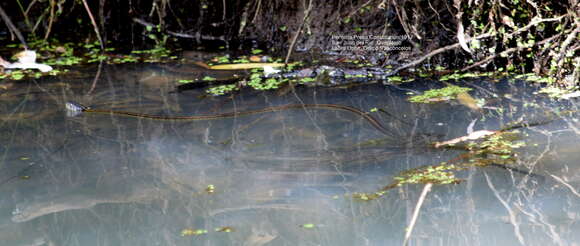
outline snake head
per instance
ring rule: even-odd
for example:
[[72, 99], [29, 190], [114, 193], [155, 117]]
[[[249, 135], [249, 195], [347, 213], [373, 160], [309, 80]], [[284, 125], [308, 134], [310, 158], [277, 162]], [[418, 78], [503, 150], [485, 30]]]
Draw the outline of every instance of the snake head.
[[76, 116], [82, 112], [90, 108], [75, 102], [70, 101], [65, 103], [65, 107], [67, 115], [67, 116], [72, 117]]

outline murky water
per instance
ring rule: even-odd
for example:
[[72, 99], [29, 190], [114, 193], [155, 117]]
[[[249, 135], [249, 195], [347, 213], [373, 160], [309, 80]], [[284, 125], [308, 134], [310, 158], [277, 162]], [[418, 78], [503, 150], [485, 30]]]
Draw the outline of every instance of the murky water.
[[[434, 81], [424, 81], [398, 86], [376, 84], [346, 88], [300, 88], [288, 93], [246, 91], [231, 97], [203, 97], [202, 90], [173, 93], [175, 80], [185, 76], [150, 65], [139, 68], [128, 66], [105, 67], [98, 73], [90, 68], [72, 78], [14, 84], [0, 96], [0, 245], [306, 245], [400, 245], [423, 185], [402, 186], [373, 201], [364, 202], [353, 198], [354, 192], [373, 192], [390, 183], [393, 177], [403, 170], [450, 160], [462, 152], [429, 147], [426, 143], [464, 136], [471, 123], [474, 130], [498, 130], [505, 124], [522, 118], [528, 120], [541, 119], [546, 111], [576, 110], [576, 101], [554, 102], [534, 93], [537, 87], [520, 83], [471, 81], [462, 85], [474, 88], [473, 97], [486, 99], [488, 108], [479, 113], [454, 102], [425, 105], [411, 104], [406, 99], [409, 93], [444, 86]], [[580, 240], [580, 184], [579, 125], [573, 116], [544, 125], [520, 129], [527, 146], [519, 150], [518, 168], [534, 174], [528, 175], [494, 167], [474, 168], [458, 173], [466, 181], [457, 185], [437, 186], [428, 194], [413, 232], [411, 245], [577, 245]], [[99, 108], [164, 115], [213, 114], [291, 104], [337, 104], [357, 108], [379, 120], [389, 133], [384, 134], [357, 114], [338, 110], [307, 108], [204, 121], [166, 121], [106, 114], [83, 114], [68, 117], [63, 106], [69, 100]]]

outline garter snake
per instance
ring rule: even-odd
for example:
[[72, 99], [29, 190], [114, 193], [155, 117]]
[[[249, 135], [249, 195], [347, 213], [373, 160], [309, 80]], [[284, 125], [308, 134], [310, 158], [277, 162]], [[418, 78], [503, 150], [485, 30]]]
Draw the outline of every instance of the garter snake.
[[65, 105], [66, 109], [72, 112], [97, 113], [118, 115], [131, 117], [164, 120], [188, 120], [192, 121], [201, 120], [211, 120], [227, 118], [257, 114], [295, 109], [304, 109], [309, 108], [314, 109], [337, 110], [353, 113], [359, 116], [365, 120], [377, 130], [388, 136], [392, 136], [392, 134], [376, 119], [370, 115], [358, 109], [348, 106], [333, 104], [292, 104], [277, 106], [273, 106], [259, 109], [237, 112], [238, 111], [208, 115], [178, 116], [165, 116], [125, 111], [121, 111], [106, 109], [94, 109], [75, 102], [67, 102]]

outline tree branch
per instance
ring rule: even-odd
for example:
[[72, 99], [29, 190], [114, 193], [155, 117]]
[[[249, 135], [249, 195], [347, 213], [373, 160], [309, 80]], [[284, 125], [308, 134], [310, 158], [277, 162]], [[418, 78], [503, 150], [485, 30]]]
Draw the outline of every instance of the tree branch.
[[0, 17], [3, 19], [10, 31], [14, 33], [23, 45], [25, 49], [28, 49], [29, 48], [24, 38], [21, 33], [12, 22], [2, 7], [0, 5]]

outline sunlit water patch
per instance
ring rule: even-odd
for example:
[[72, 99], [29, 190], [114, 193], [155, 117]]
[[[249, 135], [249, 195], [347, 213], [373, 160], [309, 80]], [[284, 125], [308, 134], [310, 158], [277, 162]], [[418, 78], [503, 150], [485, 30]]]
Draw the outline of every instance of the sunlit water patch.
[[[513, 122], [546, 123], [519, 127], [519, 139], [527, 144], [516, 150], [517, 160], [507, 169], [492, 166], [462, 169], [455, 174], [464, 181], [458, 184], [436, 185], [427, 196], [411, 238], [411, 245], [569, 245], [580, 240], [577, 233], [579, 216], [578, 127], [575, 101], [555, 102], [534, 93], [539, 88], [524, 83], [473, 81], [458, 84], [473, 89], [469, 94], [481, 103], [481, 109], [466, 106], [455, 100], [429, 104], [409, 103], [408, 96], [447, 85], [434, 81], [421, 81], [397, 86], [376, 84], [362, 85], [350, 88], [298, 88], [288, 93], [243, 91], [232, 96], [206, 97], [202, 89], [175, 93], [175, 81], [185, 75], [153, 67], [141, 69], [122, 67], [104, 67], [97, 78], [94, 71], [65, 81], [34, 81], [18, 84], [0, 96], [0, 240], [3, 245], [366, 245], [400, 245], [423, 185], [404, 185], [388, 190], [375, 199], [364, 201], [354, 195], [379, 191], [405, 170], [452, 161], [466, 151], [450, 148], [434, 148], [432, 143], [457, 138], [479, 130], [498, 130]], [[320, 104], [340, 105], [358, 109], [360, 113], [332, 108], [302, 107], [206, 120], [162, 120], [108, 113], [67, 115], [65, 103], [75, 101], [93, 108], [169, 116], [209, 115], [252, 110], [295, 104], [307, 105]]]

